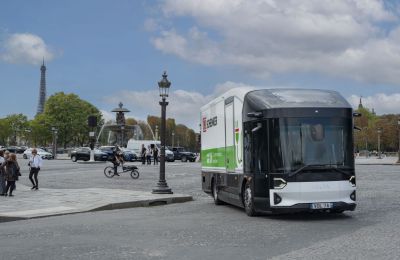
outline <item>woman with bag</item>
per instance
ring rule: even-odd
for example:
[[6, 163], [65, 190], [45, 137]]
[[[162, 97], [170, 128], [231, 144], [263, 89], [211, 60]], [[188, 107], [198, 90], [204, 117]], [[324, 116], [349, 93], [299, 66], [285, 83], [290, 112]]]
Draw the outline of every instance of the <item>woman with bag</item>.
[[4, 169], [5, 169], [5, 178], [7, 182], [5, 194], [6, 197], [8, 192], [9, 191], [8, 197], [9, 196], [11, 197], [14, 196], [12, 193], [16, 187], [15, 183], [18, 178], [20, 174], [20, 168], [17, 162], [16, 155], [12, 152], [9, 157], [0, 167]]

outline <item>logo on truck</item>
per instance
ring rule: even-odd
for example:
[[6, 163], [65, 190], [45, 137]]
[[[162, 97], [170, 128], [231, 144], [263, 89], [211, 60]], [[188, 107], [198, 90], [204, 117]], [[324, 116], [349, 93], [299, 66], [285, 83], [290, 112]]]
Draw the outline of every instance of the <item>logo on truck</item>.
[[213, 127], [217, 125], [217, 116], [213, 116], [215, 117], [208, 119], [205, 117], [204, 116], [202, 120], [203, 122], [203, 132], [206, 132], [208, 128], [209, 128]]

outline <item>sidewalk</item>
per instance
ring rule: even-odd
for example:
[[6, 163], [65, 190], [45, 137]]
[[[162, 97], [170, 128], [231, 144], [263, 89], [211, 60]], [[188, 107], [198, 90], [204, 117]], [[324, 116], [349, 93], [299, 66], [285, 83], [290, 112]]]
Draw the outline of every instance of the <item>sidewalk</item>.
[[143, 192], [127, 190], [94, 188], [82, 189], [53, 189], [41, 188], [37, 191], [33, 191], [27, 186], [21, 184], [17, 184], [17, 189], [14, 193], [15, 197], [0, 197], [0, 222], [15, 220], [70, 214], [93, 211], [118, 209], [138, 207], [161, 205], [191, 201], [192, 197], [188, 195], [177, 194], [159, 195], [148, 192]]
[[367, 157], [369, 158], [363, 157], [358, 157], [356, 158], [355, 159], [355, 164], [358, 165], [400, 165], [400, 164], [396, 164], [398, 157], [384, 157], [381, 159], [376, 158], [378, 157]]

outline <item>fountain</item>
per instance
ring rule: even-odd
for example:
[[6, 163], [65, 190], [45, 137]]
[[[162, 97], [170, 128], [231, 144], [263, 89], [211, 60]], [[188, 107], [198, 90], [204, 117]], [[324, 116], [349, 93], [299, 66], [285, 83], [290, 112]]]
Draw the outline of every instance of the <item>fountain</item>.
[[[122, 102], [120, 102], [119, 107], [112, 110], [112, 112], [116, 113], [116, 118], [115, 122], [107, 123], [102, 126], [97, 137], [96, 142], [97, 146], [101, 143], [109, 145], [118, 145], [122, 147], [126, 147], [127, 141], [130, 138], [135, 134], [135, 128], [137, 133], [138, 125], [127, 125], [125, 118], [125, 113], [130, 112], [128, 109], [124, 108]], [[99, 140], [106, 131], [108, 131], [106, 140]]]
[[116, 113], [116, 120], [111, 122], [107, 122], [102, 126], [96, 139], [96, 146], [105, 145], [118, 145], [122, 147], [127, 147], [128, 143], [134, 141], [141, 141], [145, 139], [145, 134], [143, 130], [140, 125], [143, 127], [147, 127], [152, 137], [152, 139], [145, 141], [155, 141], [156, 139], [153, 131], [148, 123], [140, 120], [138, 125], [127, 125], [125, 118], [125, 113], [130, 112], [128, 109], [124, 108], [122, 103], [120, 101], [119, 107], [112, 110], [112, 112]]

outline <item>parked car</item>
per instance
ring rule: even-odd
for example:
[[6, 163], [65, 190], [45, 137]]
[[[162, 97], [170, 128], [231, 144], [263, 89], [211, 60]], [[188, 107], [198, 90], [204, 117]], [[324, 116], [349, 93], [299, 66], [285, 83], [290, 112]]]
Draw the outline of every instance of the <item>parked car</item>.
[[[43, 158], [41, 159], [54, 159], [54, 156], [52, 154], [45, 151], [43, 149], [37, 148], [37, 154]], [[27, 148], [23, 153], [23, 158], [26, 159], [30, 158], [32, 154], [32, 150], [35, 148]]]
[[[170, 148], [166, 146], [165, 149], [165, 161], [170, 162], [174, 162], [175, 160], [174, 153], [169, 149]], [[158, 153], [160, 157], [161, 145], [159, 144], [157, 144], [157, 147], [159, 151]]]
[[184, 147], [172, 147], [172, 151], [174, 155], [174, 159], [176, 160], [180, 160], [183, 162], [188, 162], [186, 161], [195, 162], [196, 158], [196, 154], [191, 152], [186, 151]]
[[[90, 156], [91, 150], [89, 147], [81, 147], [71, 151], [71, 153], [70, 157], [73, 162], [75, 162], [79, 160], [88, 161], [90, 160]], [[102, 150], [95, 149], [94, 152], [94, 160], [97, 161], [107, 161], [108, 159], [108, 154], [101, 151]]]
[[6, 147], [5, 150], [7, 150], [11, 153], [21, 154], [25, 152], [23, 151], [27, 150], [18, 146], [8, 146], [10, 147]]
[[138, 160], [138, 156], [137, 155], [134, 151], [124, 148], [122, 148], [123, 155], [124, 161], [129, 161], [131, 162], [136, 161]]
[[106, 154], [107, 154], [107, 158], [108, 156], [107, 160], [112, 160], [112, 159], [114, 155], [113, 150], [115, 146], [102, 146], [97, 149]]
[[89, 147], [79, 147], [81, 148], [77, 148], [71, 151], [70, 156], [71, 160], [74, 162], [79, 161], [77, 160], [89, 161], [90, 159], [90, 151], [91, 151]]

